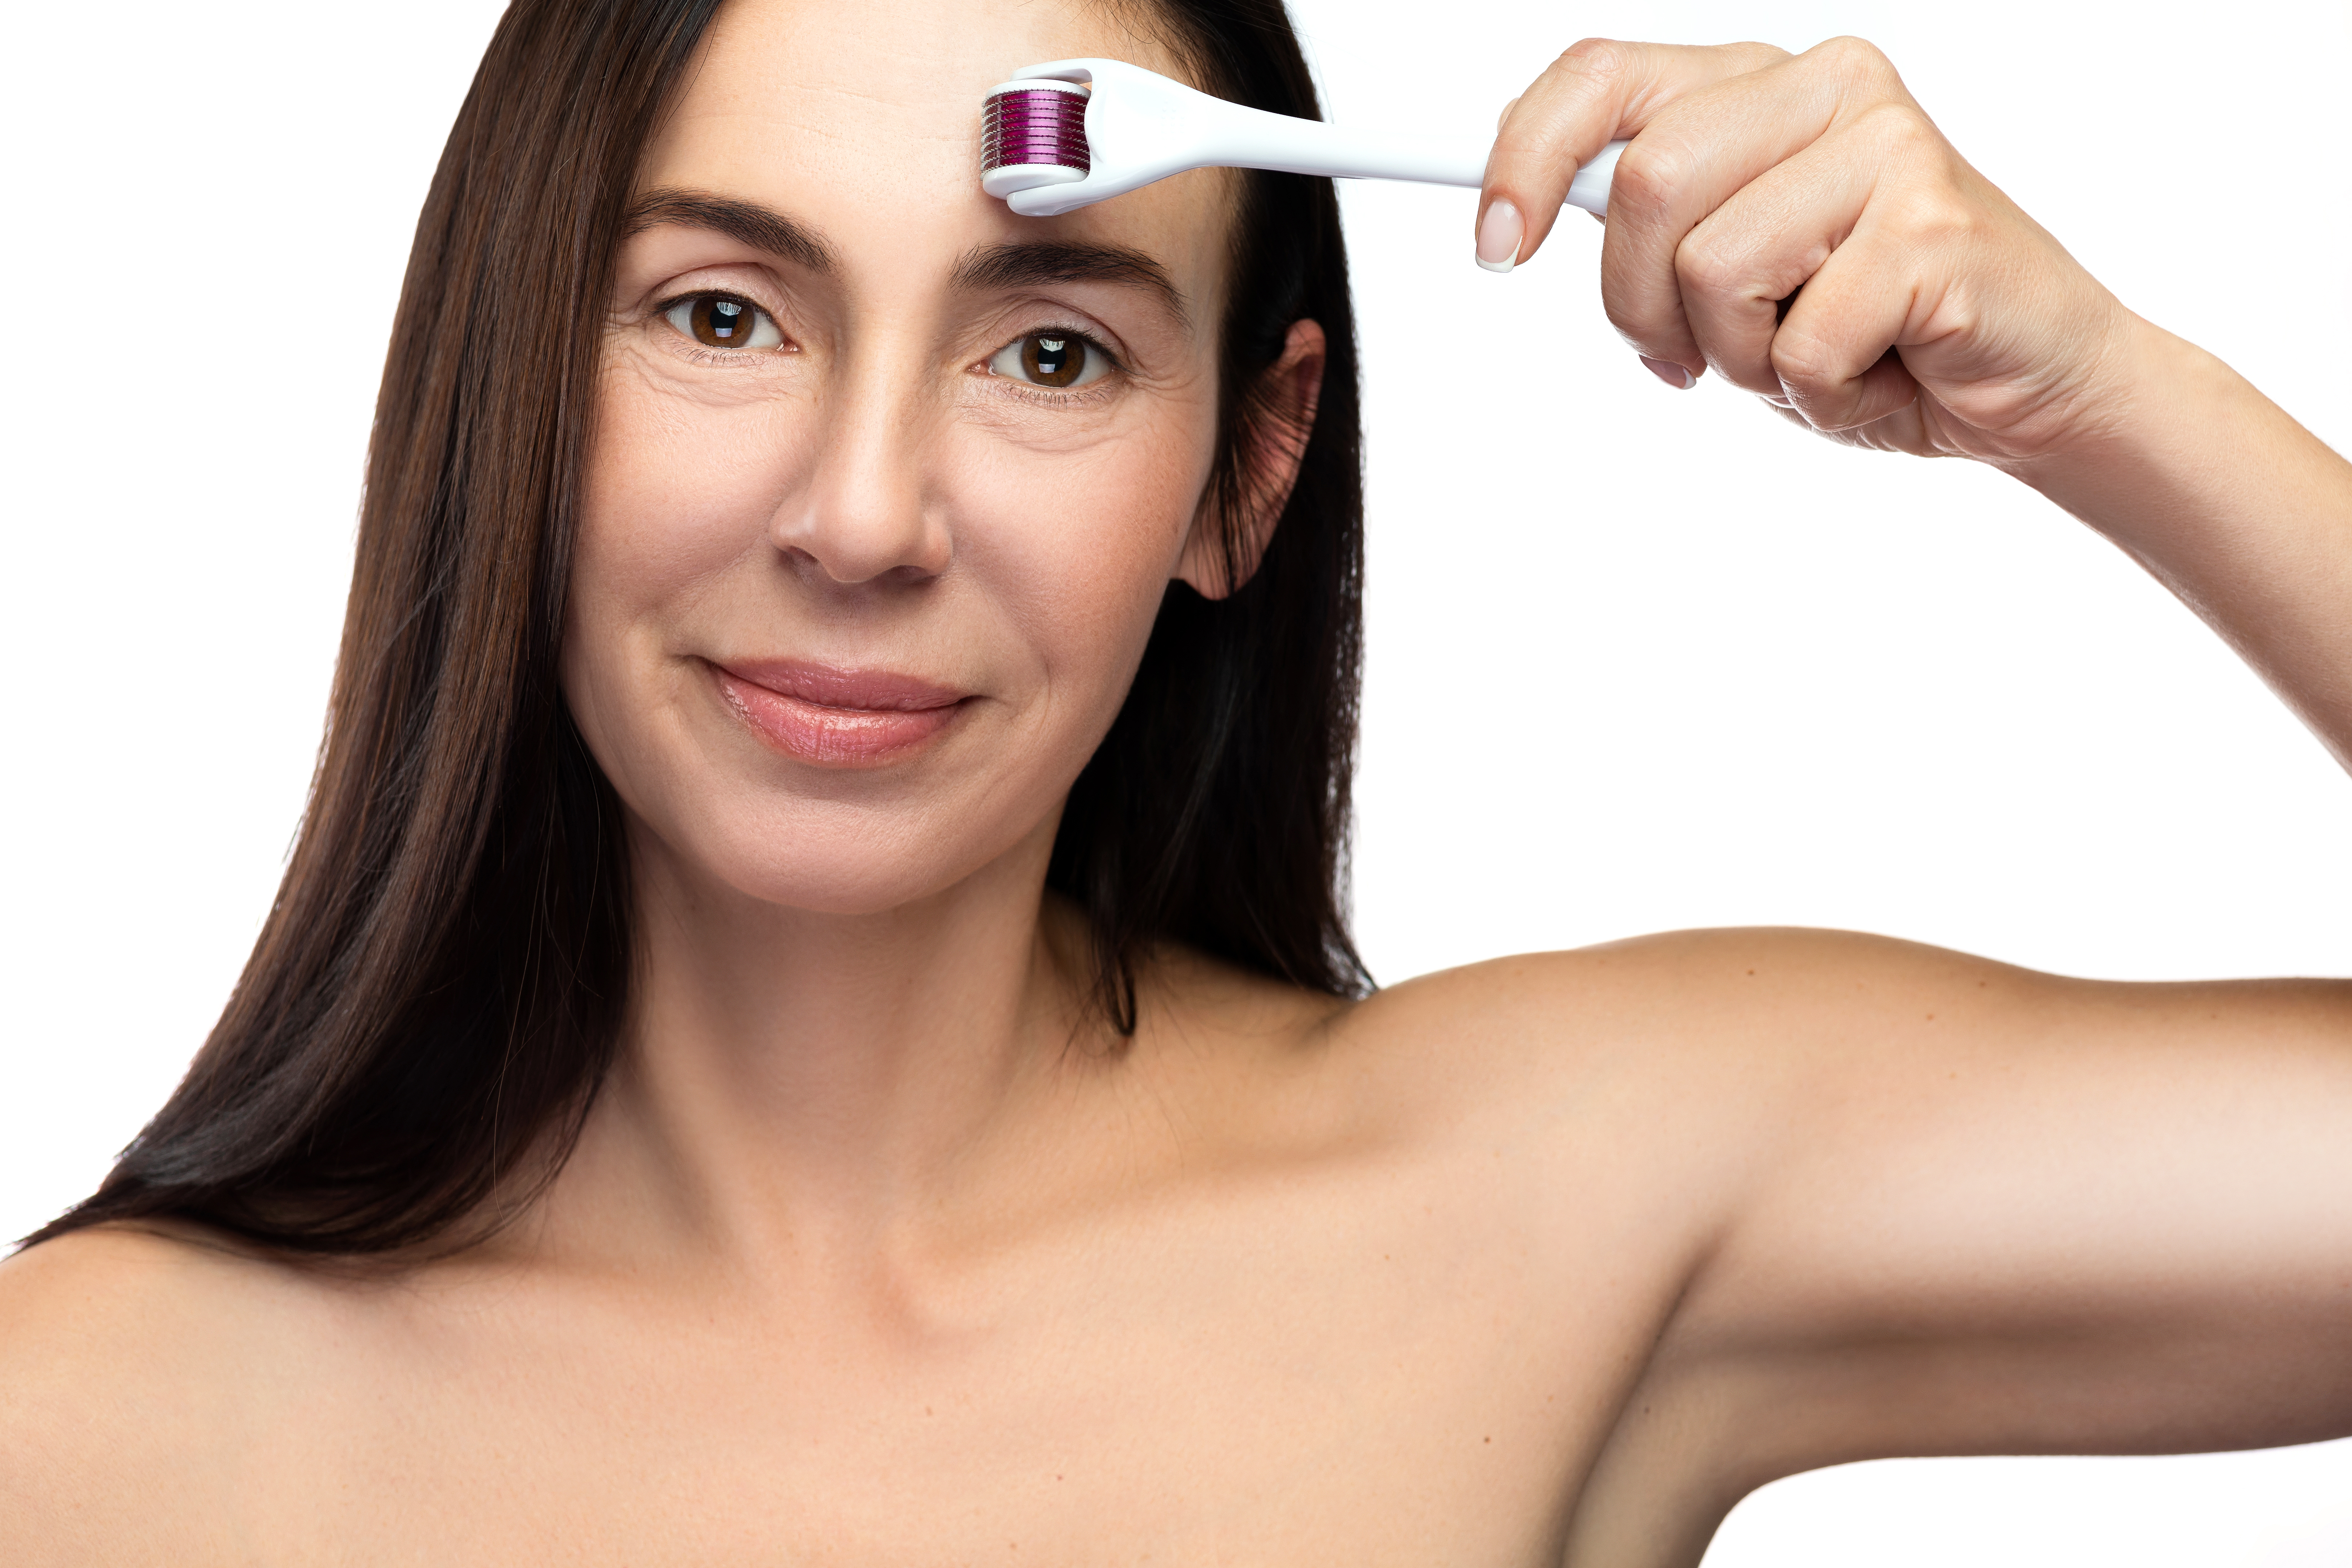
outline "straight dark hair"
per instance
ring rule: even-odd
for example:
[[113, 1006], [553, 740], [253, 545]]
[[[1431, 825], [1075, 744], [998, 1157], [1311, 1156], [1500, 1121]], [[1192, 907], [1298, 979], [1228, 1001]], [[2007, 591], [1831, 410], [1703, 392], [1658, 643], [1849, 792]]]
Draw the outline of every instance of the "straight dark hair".
[[[617, 1047], [634, 962], [628, 861], [621, 806], [569, 718], [557, 674], [575, 519], [596, 401], [604, 301], [641, 156], [720, 0], [513, 0], [485, 55], [441, 160], [416, 231], [380, 395], [329, 722], [305, 819], [265, 928], [223, 1015], [176, 1090], [91, 1195], [26, 1242], [108, 1221], [175, 1216], [297, 1254], [356, 1255], [469, 1241], [512, 1215], [565, 1159]], [[1335, 996], [1370, 984], [1347, 931], [1342, 892], [1360, 644], [1361, 501], [1357, 363], [1339, 214], [1328, 181], [1255, 174], [1241, 180], [1215, 467], [1205, 500], [1238, 590], [1214, 602], [1171, 584], [1125, 705], [1068, 797], [1048, 879], [1085, 911], [1092, 935], [1097, 1003], [1121, 1035], [1135, 1029], [1137, 967], [1169, 940]], [[1279, 113], [1318, 116], [1314, 89], [1281, 0], [1147, 0], [1129, 15], [1159, 31], [1210, 91]], [[1246, 561], [1253, 453], [1293, 440], [1252, 395], [1297, 319], [1319, 321], [1330, 345], [1319, 407], [1287, 502], [1261, 562]], [[551, 342], [542, 302], [576, 301]]]

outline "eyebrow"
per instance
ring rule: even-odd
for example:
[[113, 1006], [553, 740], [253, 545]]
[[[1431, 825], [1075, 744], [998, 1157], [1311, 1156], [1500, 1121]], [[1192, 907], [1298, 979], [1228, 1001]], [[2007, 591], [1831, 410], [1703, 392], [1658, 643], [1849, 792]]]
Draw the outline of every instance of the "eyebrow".
[[1066, 241], [1041, 240], [1002, 244], [969, 253], [956, 266], [951, 280], [956, 287], [968, 289], [1011, 289], [1030, 285], [1080, 281], [1102, 281], [1138, 287], [1156, 296], [1181, 327], [1191, 328], [1186, 299], [1160, 263], [1145, 253], [1124, 247]]
[[646, 192], [632, 205], [623, 233], [626, 238], [656, 226], [674, 224], [708, 229], [731, 237], [751, 247], [794, 262], [811, 271], [830, 275], [838, 268], [832, 248], [813, 230], [776, 211], [750, 201], [679, 188], [658, 188]]
[[[1005, 289], [1033, 285], [1078, 281], [1100, 281], [1139, 288], [1153, 295], [1187, 331], [1192, 324], [1186, 299], [1163, 265], [1148, 254], [1129, 247], [1059, 240], [1008, 242], [965, 254], [953, 269], [952, 285], [963, 289]], [[667, 187], [648, 191], [632, 204], [623, 233], [629, 237], [655, 226], [672, 224], [709, 229], [826, 276], [839, 270], [833, 249], [813, 229], [774, 210], [747, 200], [683, 188]]]

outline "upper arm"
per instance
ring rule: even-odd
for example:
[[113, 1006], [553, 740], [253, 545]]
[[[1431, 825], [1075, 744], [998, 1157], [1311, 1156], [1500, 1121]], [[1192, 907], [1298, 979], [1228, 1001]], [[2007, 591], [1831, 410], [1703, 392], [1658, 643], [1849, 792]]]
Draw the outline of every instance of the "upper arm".
[[1671, 1327], [1656, 1372], [1705, 1403], [1745, 1484], [1812, 1466], [1885, 1454], [2181, 1451], [2314, 1440], [2352, 1432], [2352, 983], [2306, 980], [2142, 985], [2064, 980], [1911, 944], [1822, 933], [1722, 933], [1701, 993], [1746, 1000], [1705, 1049], [1750, 1055], [1748, 1155], [1722, 1196], [1722, 1223]]

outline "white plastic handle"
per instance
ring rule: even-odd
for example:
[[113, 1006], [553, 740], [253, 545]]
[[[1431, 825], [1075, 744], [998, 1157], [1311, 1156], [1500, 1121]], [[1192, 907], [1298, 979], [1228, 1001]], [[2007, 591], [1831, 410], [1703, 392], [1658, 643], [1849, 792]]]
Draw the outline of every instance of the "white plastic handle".
[[1625, 139], [1610, 142], [1590, 163], [1580, 167], [1573, 177], [1565, 198], [1565, 205], [1573, 205], [1596, 216], [1605, 216], [1615, 168], [1620, 156], [1629, 143]]
[[[1024, 216], [1056, 216], [1192, 168], [1217, 166], [1252, 168], [1342, 178], [1381, 178], [1472, 187], [1482, 186], [1490, 143], [1483, 140], [1451, 139], [1394, 130], [1339, 126], [1251, 109], [1200, 92], [1171, 79], [1122, 61], [1091, 58], [1046, 62], [1022, 68], [1015, 77], [1092, 84], [1085, 121], [1093, 168], [1082, 179], [1033, 175], [1036, 187], [1004, 191], [1012, 209]], [[1588, 212], [1605, 216], [1611, 179], [1624, 142], [1613, 142], [1574, 175], [1565, 201]]]

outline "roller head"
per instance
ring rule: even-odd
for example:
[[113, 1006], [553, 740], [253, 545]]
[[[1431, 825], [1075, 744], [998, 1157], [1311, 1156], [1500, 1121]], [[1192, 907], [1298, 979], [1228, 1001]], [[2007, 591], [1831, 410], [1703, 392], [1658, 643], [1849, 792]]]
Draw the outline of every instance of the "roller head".
[[1085, 123], [1089, 89], [1078, 83], [1044, 79], [1007, 81], [990, 90], [983, 110], [982, 189], [1000, 200], [1020, 191], [1085, 180], [1092, 166]]

